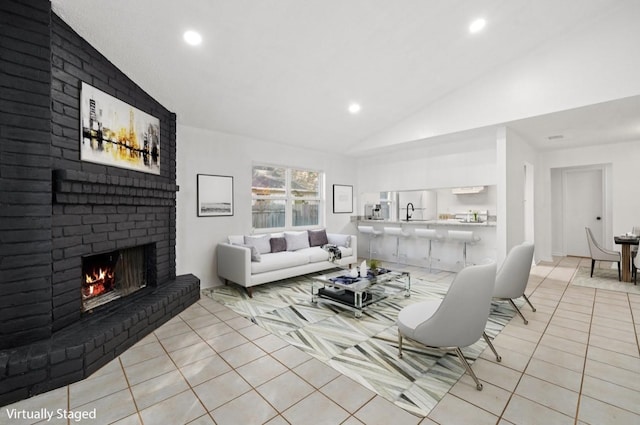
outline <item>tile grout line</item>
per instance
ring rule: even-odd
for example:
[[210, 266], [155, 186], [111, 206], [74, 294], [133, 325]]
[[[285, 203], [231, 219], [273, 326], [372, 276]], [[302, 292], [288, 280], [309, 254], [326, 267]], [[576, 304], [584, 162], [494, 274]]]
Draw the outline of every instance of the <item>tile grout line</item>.
[[[504, 407], [502, 413], [498, 416], [498, 421], [503, 420], [501, 419], [507, 420], [504, 415], [509, 405], [513, 399], [514, 395], [517, 395], [537, 404], [566, 416], [565, 414], [535, 401], [515, 393], [524, 376], [528, 367], [546, 332], [555, 314], [562, 299], [565, 295], [569, 286], [571, 278], [566, 283], [563, 290], [551, 315], [542, 332], [541, 336], [522, 371], [519, 379]], [[553, 269], [549, 271], [538, 285], [534, 289], [531, 294], [532, 296], [536, 292], [553, 271], [557, 268], [560, 262], [554, 264]], [[511, 320], [520, 319], [517, 313]], [[572, 278], [575, 274], [575, 271], [572, 275]], [[578, 267], [576, 264], [576, 271]]]
[[589, 330], [586, 345], [585, 355], [582, 367], [582, 375], [580, 381], [580, 385], [578, 393], [578, 398], [576, 406], [575, 411], [574, 425], [577, 425], [580, 411], [580, 407], [582, 399], [586, 369], [587, 359], [589, 351], [591, 336], [591, 332], [593, 324], [593, 318], [595, 310], [597, 296], [598, 294], [598, 289], [595, 289], [593, 298], [592, 307], [591, 319], [589, 323]]
[[[127, 389], [128, 389], [135, 407], [136, 413], [141, 424], [144, 425], [144, 422], [140, 411], [134, 395], [132, 389], [131, 385], [123, 364], [120, 356], [118, 356], [117, 359], [119, 363], [126, 382], [127, 384]], [[124, 419], [124, 418], [121, 418], [117, 420]]]
[[[265, 351], [265, 355], [253, 360], [249, 362], [238, 366], [241, 367], [246, 365], [260, 358], [268, 356], [284, 366], [287, 370], [284, 372], [274, 377], [273, 377], [262, 383], [259, 385], [263, 385], [273, 380], [289, 371], [291, 372], [308, 384], [315, 390], [302, 399], [288, 407], [282, 412], [281, 412], [267, 400], [266, 400], [258, 390], [239, 373], [237, 372], [237, 368], [234, 367], [225, 360], [220, 354], [220, 353], [198, 334], [196, 329], [195, 329], [181, 317], [181, 320], [185, 321], [186, 325], [188, 326], [210, 347], [231, 369], [233, 371], [251, 387], [251, 389], [224, 403], [216, 408], [217, 409], [235, 400], [252, 391], [254, 391], [277, 413], [274, 417], [268, 419], [271, 420], [276, 417], [280, 416], [283, 420], [287, 421], [282, 415], [283, 412], [289, 409], [318, 391], [324, 396], [319, 389], [315, 387], [315, 386], [279, 360], [271, 355], [271, 353]], [[208, 414], [211, 415], [210, 411], [206, 407], [197, 395], [193, 389], [190, 383], [185, 379], [185, 380], [198, 399], [203, 405]], [[264, 351], [261, 347], [256, 344], [253, 339], [246, 342], [252, 344], [259, 348], [260, 350]], [[297, 367], [308, 362], [312, 360], [311, 358], [295, 366]], [[348, 413], [350, 418], [351, 413], [347, 411], [341, 406], [336, 403], [337, 405]], [[220, 319], [220, 318], [215, 315], [216, 314], [208, 311], [211, 315], [212, 313], [216, 318]], [[227, 320], [222, 319], [220, 320], [226, 324]], [[245, 316], [240, 315], [237, 317], [242, 317], [248, 320]], [[338, 378], [338, 376], [327, 383], [325, 385], [334, 380]], [[236, 332], [238, 332], [238, 329], [232, 328]], [[290, 344], [286, 344], [289, 346], [296, 347]], [[228, 307], [224, 306], [228, 309], [234, 311]], [[178, 367], [178, 369], [182, 375], [182, 373]], [[256, 326], [256, 323], [251, 322]], [[228, 350], [235, 348], [237, 347], [233, 347]], [[217, 379], [215, 377], [210, 379]], [[284, 346], [280, 349], [285, 348]], [[223, 351], [228, 351], [227, 349]], [[167, 353], [170, 357], [168, 351]], [[229, 320], [236, 319], [234, 318]], [[248, 327], [252, 325], [246, 326]], [[272, 333], [269, 334], [273, 335]]]
[[[212, 411], [221, 407], [244, 395], [252, 390], [247, 391], [228, 401], [217, 407], [211, 411], [207, 407], [198, 395], [194, 388], [186, 377], [183, 373], [181, 369], [174, 360], [171, 356], [162, 342], [163, 341], [158, 340], [160, 344], [167, 355], [188, 386], [188, 389], [183, 392], [190, 391], [202, 406], [206, 413], [206, 414], [194, 419], [194, 420], [206, 415], [210, 417], [213, 422], [216, 423], [212, 415]], [[208, 346], [212, 349], [221, 360], [227, 364], [231, 370], [237, 373], [235, 369], [232, 365], [228, 363], [226, 359], [219, 355], [220, 353], [214, 348], [199, 334], [195, 328], [190, 324], [179, 314], [177, 315], [189, 328], [193, 332]], [[197, 301], [196, 304], [203, 308], [211, 315], [212, 315], [226, 325], [226, 320], [220, 319], [215, 313], [211, 312], [198, 303]], [[209, 381], [217, 378], [229, 372], [226, 372], [219, 375], [197, 385], [201, 385]], [[238, 374], [249, 386], [253, 388], [240, 374]], [[188, 348], [188, 346], [182, 348]], [[153, 405], [160, 403], [159, 402]]]

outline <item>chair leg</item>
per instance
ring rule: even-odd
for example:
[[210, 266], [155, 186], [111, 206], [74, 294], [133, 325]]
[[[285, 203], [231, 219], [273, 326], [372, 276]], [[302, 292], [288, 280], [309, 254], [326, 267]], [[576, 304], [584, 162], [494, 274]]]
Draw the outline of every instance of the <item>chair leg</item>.
[[398, 347], [399, 351], [398, 356], [400, 358], [402, 358], [403, 354], [402, 353], [402, 342], [403, 340], [402, 335], [398, 330]]
[[483, 332], [483, 337], [486, 342], [494, 354], [498, 362], [501, 362], [502, 358], [501, 357], [497, 352], [494, 346], [486, 333], [487, 332]]
[[592, 259], [591, 264], [591, 273], [590, 275], [591, 279], [593, 277], [593, 273], [595, 264], [595, 260]]
[[536, 309], [532, 304], [528, 298], [524, 293], [523, 296], [526, 302], [528, 303], [531, 308], [533, 312], [536, 312]]
[[456, 347], [455, 351], [466, 370], [471, 376], [475, 382], [476, 384], [476, 388], [479, 392], [480, 391], [482, 390], [483, 386], [480, 382], [468, 363], [463, 354], [460, 348]]
[[528, 321], [523, 315], [519, 309], [515, 304], [512, 299], [509, 299], [509, 301], [518, 314], [523, 320], [525, 325], [528, 325]]

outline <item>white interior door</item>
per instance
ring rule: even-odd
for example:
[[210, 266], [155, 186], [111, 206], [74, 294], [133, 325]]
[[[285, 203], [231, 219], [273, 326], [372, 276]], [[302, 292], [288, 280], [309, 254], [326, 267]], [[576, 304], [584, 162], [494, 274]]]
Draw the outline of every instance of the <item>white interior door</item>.
[[595, 239], [603, 246], [604, 216], [603, 169], [575, 169], [564, 171], [564, 212], [563, 217], [565, 233], [564, 238], [566, 247], [565, 251], [567, 255], [586, 257], [590, 257], [586, 236], [585, 227], [591, 228]]

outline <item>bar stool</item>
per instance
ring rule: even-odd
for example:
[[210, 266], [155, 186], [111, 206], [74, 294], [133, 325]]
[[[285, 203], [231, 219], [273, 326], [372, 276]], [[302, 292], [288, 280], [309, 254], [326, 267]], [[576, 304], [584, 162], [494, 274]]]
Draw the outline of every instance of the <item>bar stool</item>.
[[428, 242], [427, 259], [429, 263], [429, 272], [431, 272], [432, 264], [432, 243], [434, 240], [438, 241], [442, 239], [442, 236], [434, 229], [416, 228], [415, 233], [416, 237], [422, 238], [427, 240]]
[[480, 237], [475, 236], [474, 231], [464, 231], [448, 230], [448, 239], [455, 241], [463, 242], [463, 267], [466, 267], [467, 263], [467, 244], [474, 244], [479, 241], [480, 241]]
[[358, 225], [358, 230], [360, 233], [369, 235], [369, 259], [371, 259], [372, 251], [372, 243], [374, 239], [375, 238], [383, 233], [382, 231], [376, 230], [375, 230], [373, 226]]
[[[406, 238], [410, 236], [409, 234], [403, 231], [401, 227], [384, 227], [384, 231], [385, 235], [395, 236], [396, 240], [396, 262], [399, 263], [399, 257], [400, 257], [399, 253], [400, 239], [402, 238]], [[406, 253], [404, 256], [406, 257]]]

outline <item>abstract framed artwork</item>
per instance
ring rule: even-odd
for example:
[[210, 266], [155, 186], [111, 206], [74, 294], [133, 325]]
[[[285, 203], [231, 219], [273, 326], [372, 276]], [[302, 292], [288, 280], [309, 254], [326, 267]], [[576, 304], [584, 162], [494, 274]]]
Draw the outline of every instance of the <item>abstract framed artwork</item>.
[[80, 133], [80, 160], [160, 175], [160, 120], [82, 81], [80, 100], [80, 114], [81, 118]]
[[234, 212], [233, 191], [233, 177], [216, 175], [197, 174], [197, 205], [199, 217], [233, 216]]
[[353, 186], [349, 185], [345, 185], [333, 184], [333, 213], [353, 213]]

